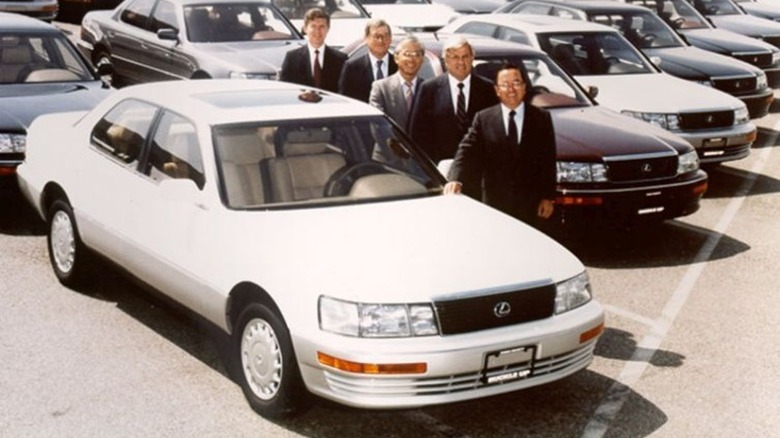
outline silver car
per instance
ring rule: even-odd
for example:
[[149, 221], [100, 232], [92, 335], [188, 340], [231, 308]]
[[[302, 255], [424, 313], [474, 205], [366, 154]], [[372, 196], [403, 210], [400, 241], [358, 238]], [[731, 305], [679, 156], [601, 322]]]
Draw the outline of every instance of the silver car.
[[17, 13], [41, 19], [45, 21], [52, 21], [58, 15], [58, 0], [18, 0], [16, 1], [0, 1], [0, 12], [8, 12]]

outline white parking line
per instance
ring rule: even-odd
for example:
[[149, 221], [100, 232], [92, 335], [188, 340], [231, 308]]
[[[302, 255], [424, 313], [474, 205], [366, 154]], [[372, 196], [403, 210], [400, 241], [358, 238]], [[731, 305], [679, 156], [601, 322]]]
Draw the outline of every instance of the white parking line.
[[[434, 417], [420, 410], [413, 410], [405, 413], [404, 415], [406, 418], [422, 425], [427, 431], [439, 436], [450, 438], [470, 438], [469, 435], [460, 433], [451, 427], [441, 422]], [[427, 433], [420, 433], [419, 436], [432, 436]]]
[[[621, 409], [630, 393], [630, 389], [641, 377], [648, 365], [650, 360], [666, 336], [689, 296], [712, 254], [736, 215], [745, 199], [765, 165], [773, 148], [769, 145], [761, 150], [759, 156], [737, 192], [723, 213], [714, 229], [697, 254], [694, 260], [665, 306], [659, 318], [652, 322], [649, 333], [638, 343], [632, 356], [627, 362], [614, 384], [610, 387], [605, 396], [586, 426], [582, 435], [583, 438], [602, 438]], [[775, 129], [780, 129], [780, 123]]]
[[603, 307], [607, 312], [618, 315], [639, 323], [649, 326], [655, 325], [655, 320], [638, 314], [625, 309], [610, 305], [606, 304], [602, 304]]

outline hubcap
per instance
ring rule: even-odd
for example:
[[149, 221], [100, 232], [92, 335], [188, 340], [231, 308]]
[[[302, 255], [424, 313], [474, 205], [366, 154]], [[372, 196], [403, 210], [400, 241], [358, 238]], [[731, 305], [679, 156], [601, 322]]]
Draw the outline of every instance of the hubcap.
[[60, 210], [56, 212], [52, 219], [51, 230], [51, 249], [53, 258], [56, 265], [59, 270], [64, 273], [69, 273], [73, 267], [75, 260], [75, 238], [73, 225], [68, 214]]
[[269, 400], [275, 396], [279, 390], [281, 382], [283, 369], [281, 349], [275, 333], [271, 326], [264, 320], [255, 318], [251, 320], [245, 327], [241, 341], [241, 357], [245, 378], [255, 395], [264, 400]]

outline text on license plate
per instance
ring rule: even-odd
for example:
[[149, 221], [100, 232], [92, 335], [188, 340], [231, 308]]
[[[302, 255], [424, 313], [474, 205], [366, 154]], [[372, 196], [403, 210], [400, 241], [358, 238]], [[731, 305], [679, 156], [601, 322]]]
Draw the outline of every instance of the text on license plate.
[[536, 356], [537, 349], [536, 345], [515, 347], [503, 350], [488, 353], [485, 355], [482, 376], [483, 383], [488, 385], [505, 383], [526, 378], [532, 375]]

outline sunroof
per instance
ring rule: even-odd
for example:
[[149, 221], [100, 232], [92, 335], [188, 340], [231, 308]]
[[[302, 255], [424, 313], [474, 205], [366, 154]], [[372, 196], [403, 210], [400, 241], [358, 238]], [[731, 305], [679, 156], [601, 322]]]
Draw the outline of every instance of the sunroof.
[[344, 97], [339, 95], [325, 92], [319, 92], [302, 87], [298, 91], [289, 89], [280, 90], [276, 89], [270, 90], [236, 91], [206, 93], [195, 96], [199, 99], [214, 106], [224, 109], [231, 109], [253, 107], [286, 106], [300, 103], [301, 101], [308, 102], [314, 105], [319, 105], [344, 101]]

